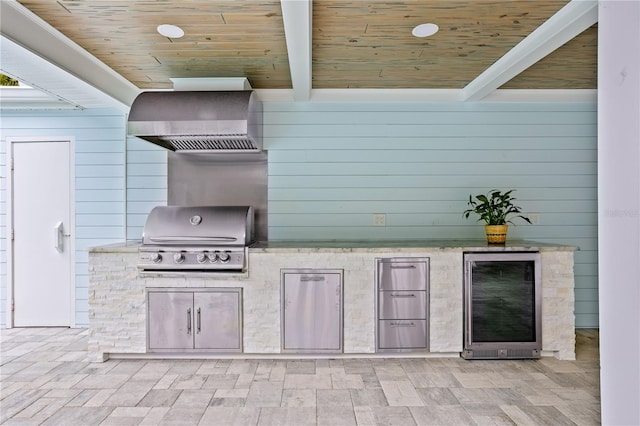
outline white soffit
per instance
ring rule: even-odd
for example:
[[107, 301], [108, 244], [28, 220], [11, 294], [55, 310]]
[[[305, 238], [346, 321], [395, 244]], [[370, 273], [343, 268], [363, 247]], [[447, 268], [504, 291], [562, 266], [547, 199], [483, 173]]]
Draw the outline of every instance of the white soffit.
[[[114, 105], [108, 102], [105, 95], [89, 85], [70, 75], [56, 66], [27, 50], [3, 36], [0, 36], [0, 72], [48, 95], [49, 99], [32, 95], [25, 95], [24, 89], [20, 92], [11, 92], [3, 89], [2, 108], [36, 106], [41, 99], [40, 107], [45, 108], [55, 106], [55, 108], [101, 108]], [[59, 101], [52, 103], [55, 98]]]
[[29, 85], [82, 108], [113, 107], [127, 111], [140, 90], [96, 58], [14, 0], [0, 0], [0, 23], [1, 43], [0, 70]]
[[78, 109], [78, 106], [69, 103], [65, 100], [32, 88], [23, 86], [2, 86], [0, 89], [0, 108], [4, 110], [46, 109]]

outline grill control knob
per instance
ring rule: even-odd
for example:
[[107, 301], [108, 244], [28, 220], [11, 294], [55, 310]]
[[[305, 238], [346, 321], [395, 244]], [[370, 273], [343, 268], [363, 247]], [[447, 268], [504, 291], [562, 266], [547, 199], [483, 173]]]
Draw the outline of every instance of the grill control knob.
[[230, 258], [230, 253], [226, 251], [219, 253], [219, 258], [221, 262], [225, 263], [229, 262]]
[[162, 262], [162, 257], [160, 253], [152, 253], [150, 257], [150, 258], [154, 263], [158, 263]]
[[208, 256], [210, 262], [213, 263], [217, 262], [219, 260], [218, 253], [219, 252], [215, 252], [213, 253], [209, 253]]
[[183, 253], [179, 252], [173, 255], [174, 262], [179, 264], [184, 262], [185, 259]]
[[197, 262], [201, 264], [207, 262], [208, 258], [208, 256], [206, 252], [202, 252], [204, 253], [198, 253], [196, 256], [196, 258]]

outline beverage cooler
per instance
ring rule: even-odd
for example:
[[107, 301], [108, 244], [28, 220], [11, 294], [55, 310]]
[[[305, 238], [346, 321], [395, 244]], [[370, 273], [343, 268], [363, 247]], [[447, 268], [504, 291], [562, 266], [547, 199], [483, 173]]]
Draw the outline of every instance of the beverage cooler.
[[482, 252], [482, 253], [464, 253], [464, 348], [462, 356], [467, 359], [506, 359], [539, 358], [542, 345], [541, 338], [541, 267], [540, 254], [536, 252]]

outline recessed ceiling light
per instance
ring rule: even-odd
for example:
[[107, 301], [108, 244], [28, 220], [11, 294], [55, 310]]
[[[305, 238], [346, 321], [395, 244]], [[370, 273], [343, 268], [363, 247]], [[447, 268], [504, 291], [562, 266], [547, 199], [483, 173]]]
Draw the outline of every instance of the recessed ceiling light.
[[184, 36], [184, 31], [179, 27], [174, 25], [166, 24], [162, 24], [157, 27], [157, 32], [166, 37], [171, 38], [180, 38]]
[[414, 27], [412, 31], [412, 35], [416, 37], [428, 37], [433, 35], [438, 32], [439, 28], [438, 25], [431, 23], [421, 24]]

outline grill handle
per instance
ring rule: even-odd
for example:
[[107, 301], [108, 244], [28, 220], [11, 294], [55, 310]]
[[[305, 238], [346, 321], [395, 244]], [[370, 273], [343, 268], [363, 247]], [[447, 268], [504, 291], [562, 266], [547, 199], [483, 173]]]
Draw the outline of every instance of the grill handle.
[[234, 242], [238, 240], [237, 238], [233, 237], [210, 237], [204, 236], [200, 237], [186, 236], [182, 237], [178, 236], [161, 236], [159, 237], [150, 237], [149, 240], [155, 242], [178, 242], [182, 241], [197, 242], [201, 241], [220, 242]]

